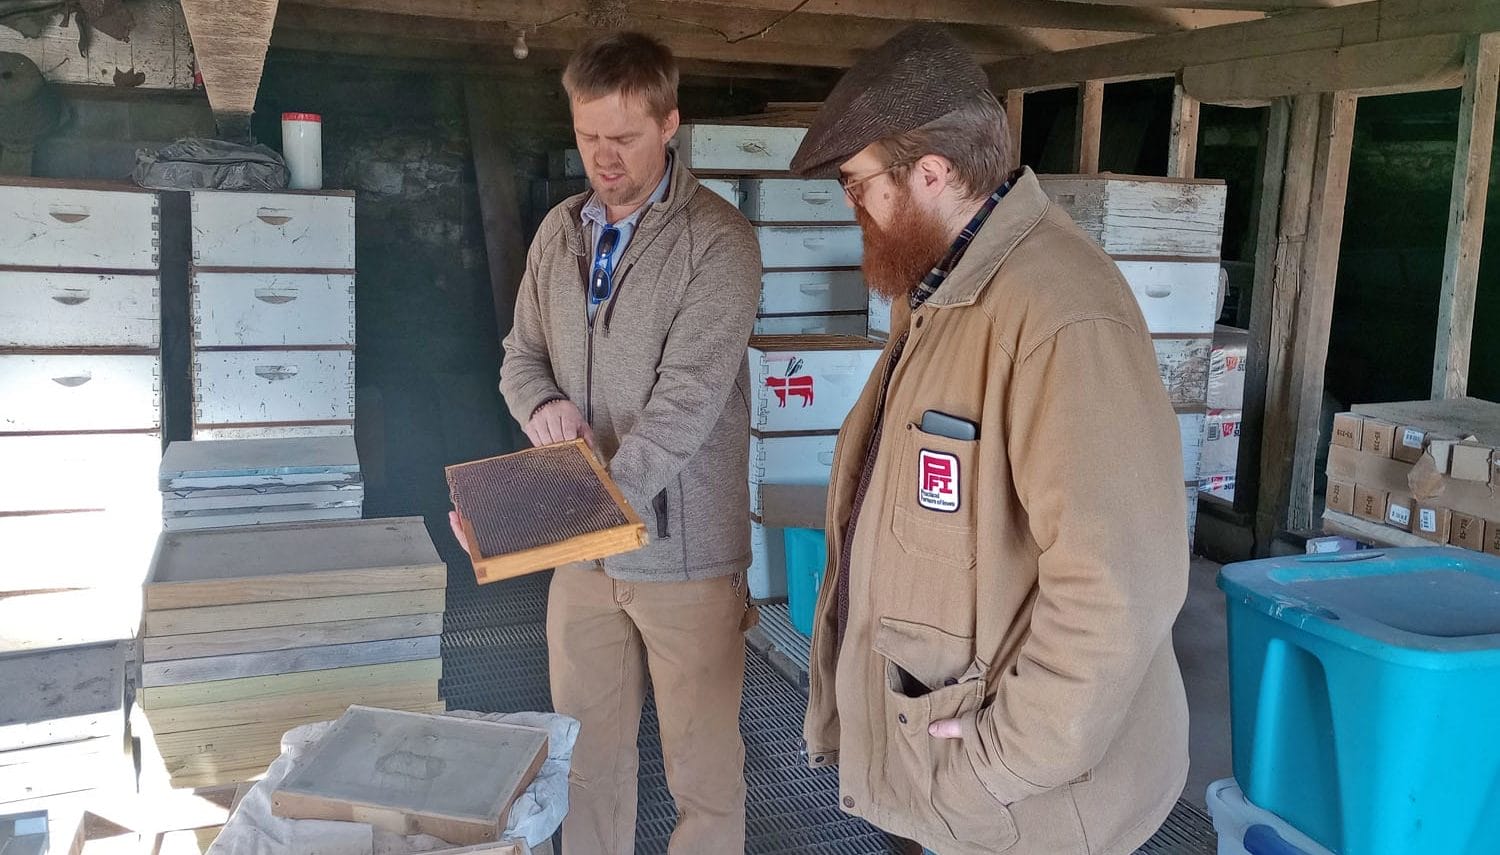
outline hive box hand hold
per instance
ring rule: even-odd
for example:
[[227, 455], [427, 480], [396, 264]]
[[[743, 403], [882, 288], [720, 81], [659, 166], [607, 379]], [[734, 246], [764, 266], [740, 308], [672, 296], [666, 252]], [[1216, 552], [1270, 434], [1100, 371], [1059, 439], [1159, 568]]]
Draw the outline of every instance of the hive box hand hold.
[[581, 439], [446, 468], [451, 497], [460, 519], [466, 548], [473, 561], [477, 581], [481, 584], [552, 568], [566, 563], [601, 559], [635, 550], [647, 544], [645, 527], [616, 485]]

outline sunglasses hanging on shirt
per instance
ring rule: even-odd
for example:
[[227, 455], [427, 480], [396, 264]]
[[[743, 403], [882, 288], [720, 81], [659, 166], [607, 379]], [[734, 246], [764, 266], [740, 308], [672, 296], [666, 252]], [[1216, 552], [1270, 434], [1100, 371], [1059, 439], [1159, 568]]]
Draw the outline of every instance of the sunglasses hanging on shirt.
[[605, 226], [602, 231], [597, 246], [590, 280], [589, 297], [592, 303], [599, 304], [608, 300], [612, 292], [613, 284], [612, 277], [613, 255], [620, 238], [620, 230], [612, 226]]

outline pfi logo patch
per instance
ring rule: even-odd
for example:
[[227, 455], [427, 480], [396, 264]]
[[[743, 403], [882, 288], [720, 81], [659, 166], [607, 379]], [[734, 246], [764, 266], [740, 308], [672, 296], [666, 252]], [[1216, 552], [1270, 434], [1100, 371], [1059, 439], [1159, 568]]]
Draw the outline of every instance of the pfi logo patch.
[[958, 511], [960, 506], [959, 494], [961, 474], [959, 461], [956, 456], [922, 449], [919, 454], [918, 479], [918, 492], [919, 504], [924, 508], [940, 512], [951, 513]]

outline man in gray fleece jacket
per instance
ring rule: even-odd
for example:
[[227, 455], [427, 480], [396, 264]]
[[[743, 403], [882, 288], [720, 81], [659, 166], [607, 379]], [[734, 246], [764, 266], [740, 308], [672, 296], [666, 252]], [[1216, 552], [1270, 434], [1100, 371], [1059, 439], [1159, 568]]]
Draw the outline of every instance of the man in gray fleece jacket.
[[644, 35], [610, 35], [578, 52], [564, 74], [578, 143], [593, 190], [550, 211], [531, 245], [499, 383], [508, 407], [535, 444], [587, 438], [648, 528], [649, 546], [616, 559], [558, 568], [552, 581], [547, 624], [552, 695], [556, 710], [581, 720], [563, 839], [564, 853], [631, 853], [635, 836], [638, 726], [649, 672], [659, 712], [667, 778], [680, 814], [670, 853], [744, 853], [745, 818], [744, 746], [737, 726], [744, 669], [744, 632], [753, 619], [746, 600], [745, 571], [750, 563], [748, 472], [749, 379], [746, 348], [758, 307], [761, 263], [754, 231], [734, 207], [700, 185], [667, 147], [678, 127], [676, 65], [669, 50]]

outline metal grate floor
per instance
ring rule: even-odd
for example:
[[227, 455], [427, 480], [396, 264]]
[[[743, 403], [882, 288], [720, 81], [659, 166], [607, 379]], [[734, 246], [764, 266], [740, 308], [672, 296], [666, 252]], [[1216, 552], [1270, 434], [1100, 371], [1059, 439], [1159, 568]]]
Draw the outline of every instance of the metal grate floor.
[[[896, 851], [891, 838], [861, 820], [844, 815], [837, 807], [837, 771], [808, 769], [801, 759], [800, 743], [805, 694], [794, 686], [796, 659], [806, 669], [806, 640], [791, 628], [785, 606], [762, 607], [762, 623], [752, 642], [763, 647], [766, 639], [774, 639], [770, 657], [753, 648], [748, 657], [741, 725], [747, 747], [747, 855], [784, 855], [788, 853], [828, 853], [832, 855], [885, 855]], [[477, 587], [465, 558], [450, 559], [450, 583], [442, 647], [443, 675], [439, 690], [451, 708], [491, 711], [550, 710], [544, 621], [549, 573]], [[664, 855], [677, 816], [665, 778], [654, 700], [648, 697], [640, 732], [640, 777], [636, 851], [642, 855]], [[1208, 818], [1195, 807], [1181, 802], [1156, 837], [1140, 850], [1140, 855], [1213, 855], [1217, 842]]]

